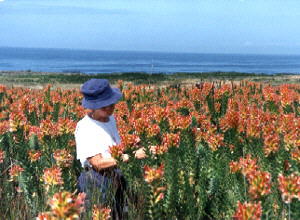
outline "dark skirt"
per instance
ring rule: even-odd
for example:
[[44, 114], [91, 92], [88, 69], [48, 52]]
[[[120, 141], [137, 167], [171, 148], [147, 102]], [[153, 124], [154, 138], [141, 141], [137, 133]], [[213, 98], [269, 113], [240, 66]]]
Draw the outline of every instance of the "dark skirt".
[[123, 176], [120, 171], [121, 170], [116, 169], [98, 172], [93, 169], [87, 169], [81, 173], [78, 179], [78, 188], [80, 192], [86, 193], [86, 208], [91, 208], [95, 204], [100, 204], [106, 206], [110, 206], [112, 210], [113, 219], [122, 219], [125, 200], [124, 195], [126, 187], [126, 182]]

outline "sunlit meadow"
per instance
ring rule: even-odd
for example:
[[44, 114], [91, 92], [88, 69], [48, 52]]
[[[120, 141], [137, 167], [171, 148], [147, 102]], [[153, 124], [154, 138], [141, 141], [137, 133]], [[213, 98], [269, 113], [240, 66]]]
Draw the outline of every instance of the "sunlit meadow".
[[[238, 220], [267, 219], [300, 219], [300, 86], [288, 84], [276, 86], [243, 81], [238, 84], [206, 83], [182, 87], [158, 87], [147, 85], [136, 85], [119, 81], [118, 86], [123, 93], [123, 99], [117, 104], [115, 112], [122, 143], [111, 147], [111, 154], [116, 158], [128, 184], [126, 195], [128, 210], [124, 210], [127, 219], [234, 219]], [[49, 85], [40, 90], [24, 88], [8, 88], [0, 85], [0, 217], [6, 219], [111, 219], [111, 202], [101, 203], [97, 197], [86, 200], [86, 194], [78, 192], [76, 185], [77, 178], [82, 169], [76, 158], [74, 135], [76, 124], [87, 112], [81, 106], [82, 97], [79, 90], [54, 89]], [[144, 147], [148, 158], [141, 160], [134, 159], [134, 152], [139, 147]], [[119, 159], [122, 152], [130, 155], [129, 162], [124, 163]], [[150, 151], [150, 147], [155, 149], [155, 153]]]

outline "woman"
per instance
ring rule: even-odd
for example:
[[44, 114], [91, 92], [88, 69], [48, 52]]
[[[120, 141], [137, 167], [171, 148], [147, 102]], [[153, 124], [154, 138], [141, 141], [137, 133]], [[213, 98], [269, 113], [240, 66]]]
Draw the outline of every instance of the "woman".
[[[114, 200], [113, 216], [117, 219], [122, 219], [123, 205], [123, 194], [125, 182], [119, 170], [116, 168], [117, 162], [111, 155], [109, 149], [112, 146], [120, 144], [120, 137], [117, 128], [115, 119], [113, 115], [115, 105], [122, 96], [120, 90], [116, 88], [111, 88], [111, 87], [107, 79], [90, 79], [82, 85], [81, 92], [84, 97], [82, 103], [83, 107], [92, 110], [84, 118], [79, 121], [76, 127], [75, 134], [77, 157], [80, 161], [85, 171], [81, 173], [78, 182], [79, 190], [87, 194], [88, 202], [92, 200], [103, 204], [109, 200], [109, 192], [114, 191], [115, 193], [111, 199]], [[145, 153], [142, 148], [136, 151], [136, 157], [140, 159], [145, 157]], [[128, 161], [128, 155], [123, 153], [122, 158], [124, 162]]]

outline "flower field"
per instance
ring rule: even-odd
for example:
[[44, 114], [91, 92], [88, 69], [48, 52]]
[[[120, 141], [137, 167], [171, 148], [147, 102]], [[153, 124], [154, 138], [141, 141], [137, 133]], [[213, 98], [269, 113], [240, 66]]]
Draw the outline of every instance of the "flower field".
[[[158, 87], [146, 85], [136, 85], [119, 81], [118, 86], [123, 93], [123, 98], [116, 106], [115, 114], [122, 142], [119, 146], [111, 146], [111, 153], [117, 159], [128, 184], [126, 195], [128, 206], [127, 219], [234, 219], [238, 220], [269, 219], [300, 219], [300, 86], [289, 84], [275, 86], [243, 81], [238, 84], [206, 83], [183, 87]], [[43, 89], [13, 88], [0, 87], [0, 217], [6, 219], [109, 219], [111, 214], [110, 206], [99, 202], [97, 198], [92, 198], [87, 206], [84, 193], [77, 192], [76, 181], [82, 169], [76, 158], [74, 132], [77, 122], [87, 113], [81, 106], [82, 97], [78, 89], [68, 90], [54, 89], [49, 85]], [[142, 160], [135, 159], [134, 151], [141, 147], [145, 148], [148, 157]], [[121, 162], [121, 153], [127, 153], [131, 157], [127, 163]]]

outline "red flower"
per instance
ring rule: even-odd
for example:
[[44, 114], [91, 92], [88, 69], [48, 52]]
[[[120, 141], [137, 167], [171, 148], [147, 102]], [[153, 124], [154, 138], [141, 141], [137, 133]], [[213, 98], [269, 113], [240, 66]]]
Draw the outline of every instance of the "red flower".
[[42, 178], [44, 182], [46, 185], [46, 190], [48, 190], [50, 186], [58, 185], [62, 185], [63, 184], [62, 173], [61, 168], [60, 168], [56, 166], [52, 166], [54, 167], [44, 169], [44, 173]]
[[179, 147], [180, 141], [180, 134], [178, 133], [165, 133], [163, 136], [162, 144], [157, 146], [156, 148], [157, 152], [167, 152], [170, 147]]
[[264, 152], [267, 157], [270, 153], [274, 153], [278, 151], [279, 150], [280, 142], [280, 137], [278, 133], [270, 132], [270, 133], [264, 136]]
[[279, 174], [278, 179], [279, 186], [279, 190], [281, 191], [282, 198], [285, 203], [291, 203], [293, 198], [300, 200], [300, 176], [297, 175], [293, 173], [289, 176], [286, 177], [281, 174]]
[[37, 216], [36, 220], [57, 220], [50, 214], [52, 213], [46, 212], [42, 212], [44, 213], [39, 213], [38, 218]]
[[271, 174], [267, 172], [259, 171], [252, 171], [252, 172], [248, 174], [248, 180], [250, 185], [249, 190], [250, 195], [255, 199], [259, 198], [260, 197], [271, 193]]
[[41, 151], [29, 150], [28, 153], [29, 159], [31, 162], [35, 162], [35, 161], [39, 160], [42, 154]]
[[51, 209], [49, 212], [44, 213], [40, 213], [38, 217], [36, 218], [39, 220], [50, 220], [61, 219], [72, 220], [79, 219], [81, 213], [83, 212], [84, 208], [85, 193], [79, 193], [76, 197], [76, 195], [66, 191], [62, 191], [62, 192], [55, 193], [53, 197], [49, 200], [49, 204]]
[[93, 208], [92, 215], [92, 219], [95, 220], [109, 220], [111, 217], [110, 212], [111, 214], [111, 209], [106, 207], [104, 207], [101, 205], [94, 205]]
[[9, 131], [10, 126], [9, 121], [0, 121], [0, 135], [2, 135], [7, 132]]
[[262, 213], [262, 209], [261, 202], [257, 203], [247, 203], [249, 202], [241, 203], [239, 200], [238, 202], [238, 206], [233, 218], [235, 220], [257, 220], [261, 219]]
[[9, 171], [10, 176], [10, 180], [8, 181], [15, 181], [16, 179], [24, 170], [21, 166], [14, 164]]
[[156, 168], [152, 168], [146, 165], [144, 167], [144, 178], [146, 182], [151, 183], [154, 181], [162, 178], [164, 174], [164, 166], [163, 163], [160, 167]]
[[73, 157], [69, 151], [70, 150], [64, 149], [59, 149], [54, 151], [53, 156], [56, 161], [57, 165], [60, 167], [70, 167], [73, 161]]
[[299, 163], [300, 163], [300, 147], [299, 147], [295, 149], [291, 152], [291, 158]]
[[235, 173], [236, 172], [241, 171], [244, 176], [248, 177], [252, 172], [253, 175], [253, 172], [258, 171], [257, 159], [252, 159], [250, 154], [248, 154], [247, 153], [246, 158], [242, 158], [242, 156], [239, 160], [239, 162], [233, 162], [233, 161], [229, 164], [231, 172]]
[[110, 154], [111, 154], [113, 158], [120, 158], [122, 155], [124, 151], [124, 146], [123, 144], [119, 144], [119, 145], [112, 146], [109, 148], [110, 152]]
[[50, 118], [48, 118], [46, 119], [41, 121], [40, 124], [40, 130], [43, 138], [44, 135], [45, 136], [49, 136], [53, 137], [57, 135], [57, 128]]
[[76, 123], [72, 120], [65, 118], [67, 119], [61, 118], [60, 117], [57, 123], [57, 125], [58, 135], [71, 134], [73, 134], [75, 130], [76, 126]]
[[18, 130], [19, 129], [23, 128], [27, 123], [27, 119], [23, 112], [11, 112], [10, 115], [9, 123], [10, 127], [10, 132], [14, 132]]

